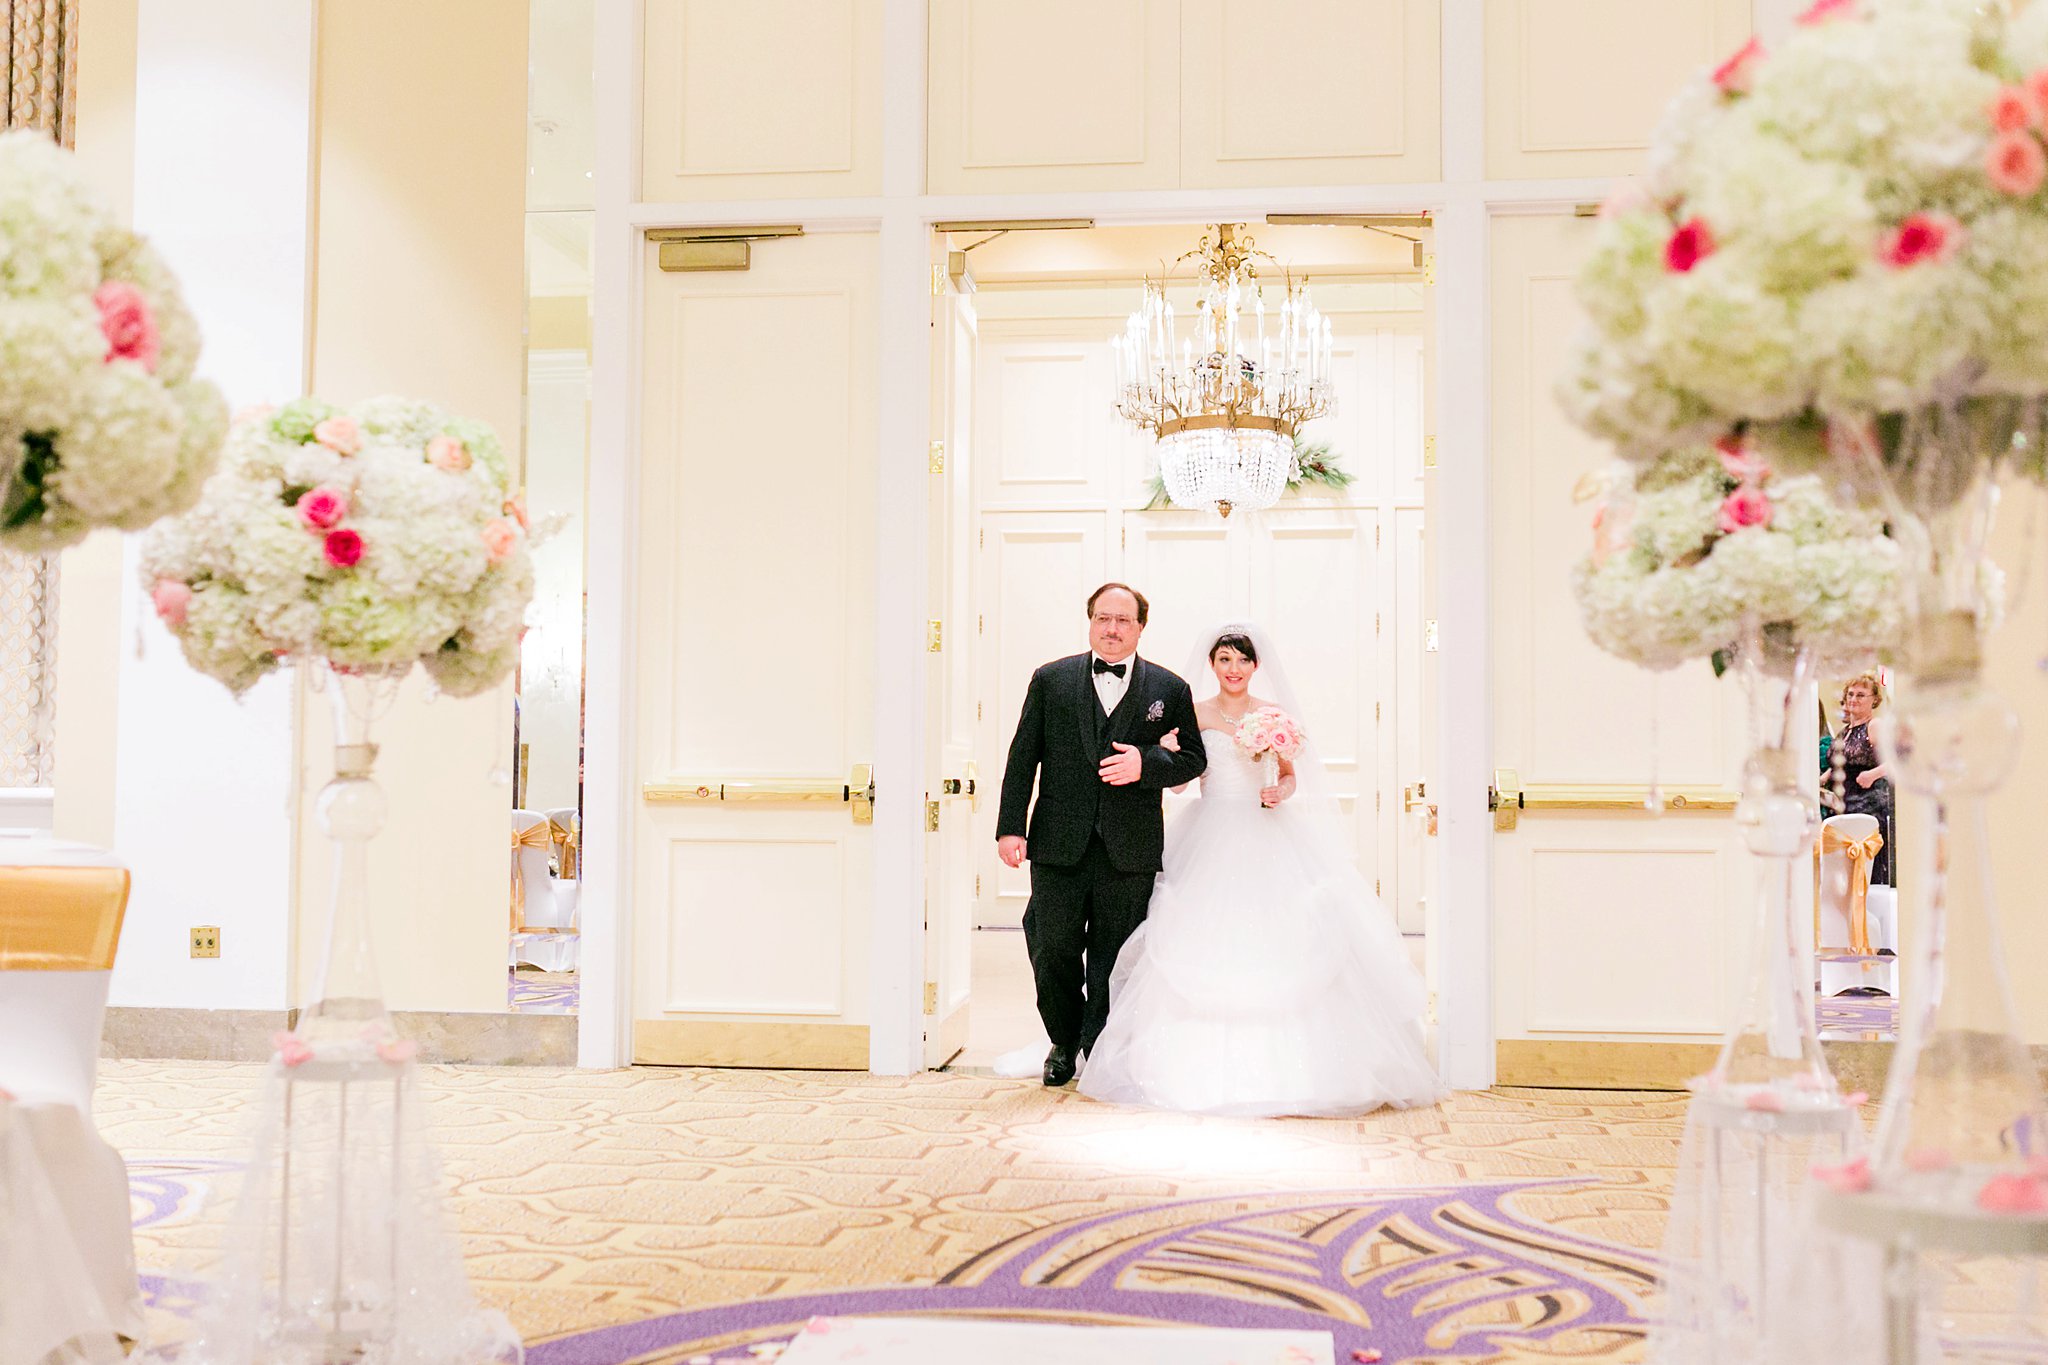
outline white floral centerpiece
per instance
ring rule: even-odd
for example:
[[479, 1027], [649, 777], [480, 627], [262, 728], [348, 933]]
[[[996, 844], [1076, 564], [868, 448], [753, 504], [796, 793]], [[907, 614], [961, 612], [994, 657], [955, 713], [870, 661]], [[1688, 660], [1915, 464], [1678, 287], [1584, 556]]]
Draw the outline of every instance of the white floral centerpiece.
[[218, 457], [228, 410], [217, 388], [194, 374], [200, 350], [199, 330], [168, 268], [144, 239], [119, 225], [88, 189], [69, 155], [43, 133], [23, 129], [0, 134], [0, 546], [33, 553], [75, 544], [96, 526], [138, 530], [191, 504]]
[[[1754, 40], [1676, 99], [1655, 141], [1646, 177], [1610, 202], [1578, 290], [1593, 326], [1561, 391], [1570, 412], [1634, 461], [1742, 431], [1787, 468], [1825, 453], [1830, 435], [1934, 408], [2010, 435], [2016, 401], [2048, 395], [2048, 5], [2011, 6], [1992, 0], [1818, 0], [1774, 53]], [[1898, 432], [1877, 432], [1889, 455], [1898, 454]]]
[[312, 397], [237, 418], [223, 464], [191, 511], [159, 527], [145, 545], [142, 574], [157, 614], [179, 640], [190, 663], [240, 693], [287, 658], [324, 660], [341, 671], [402, 672], [418, 661], [443, 690], [458, 697], [485, 691], [511, 672], [534, 583], [523, 498], [511, 493], [503, 450], [489, 428], [422, 402], [386, 397], [342, 409]]
[[1605, 651], [1644, 667], [1663, 670], [1697, 657], [1726, 656], [1753, 622], [1777, 636], [1781, 649], [1804, 647], [1835, 667], [1861, 664], [1899, 634], [1902, 555], [1875, 514], [1838, 507], [1816, 475], [1775, 475], [1757, 455], [1730, 441], [1720, 448], [1692, 448], [1671, 452], [1646, 465], [1620, 471], [1617, 490], [1595, 510], [1595, 549], [1575, 568], [1574, 588], [1588, 634]]

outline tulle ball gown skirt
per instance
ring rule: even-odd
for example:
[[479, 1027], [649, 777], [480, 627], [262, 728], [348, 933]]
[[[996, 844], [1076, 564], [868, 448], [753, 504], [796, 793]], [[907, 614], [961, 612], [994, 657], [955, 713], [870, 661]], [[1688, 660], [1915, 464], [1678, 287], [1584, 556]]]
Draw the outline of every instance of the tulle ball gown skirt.
[[1234, 782], [1230, 795], [1212, 790], [1174, 821], [1147, 921], [1123, 948], [1112, 980], [1109, 1025], [1083, 1066], [1080, 1090], [1099, 1100], [1181, 1111], [1234, 1116], [1335, 1116], [1434, 1104], [1445, 1094], [1422, 1042], [1424, 990], [1391, 917], [1349, 863], [1324, 824], [1299, 809], [1261, 809], [1255, 791]]

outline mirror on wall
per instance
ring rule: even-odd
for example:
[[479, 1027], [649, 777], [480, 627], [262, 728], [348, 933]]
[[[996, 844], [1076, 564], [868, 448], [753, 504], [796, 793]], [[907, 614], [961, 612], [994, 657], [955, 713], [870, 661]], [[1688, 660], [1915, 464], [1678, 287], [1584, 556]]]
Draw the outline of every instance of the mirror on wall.
[[585, 492], [589, 423], [594, 140], [592, 14], [585, 0], [530, 0], [528, 182], [526, 205], [526, 324], [523, 480], [533, 525], [548, 528], [534, 548], [536, 590], [521, 651], [515, 698], [512, 833], [512, 895], [508, 1006], [515, 1012], [575, 1013], [577, 1004], [584, 742]]

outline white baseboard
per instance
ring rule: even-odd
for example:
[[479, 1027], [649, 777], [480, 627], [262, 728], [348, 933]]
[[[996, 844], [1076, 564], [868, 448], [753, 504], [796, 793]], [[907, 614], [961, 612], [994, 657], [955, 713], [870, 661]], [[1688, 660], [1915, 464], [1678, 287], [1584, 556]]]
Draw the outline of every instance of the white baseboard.
[[53, 829], [54, 793], [51, 788], [12, 788], [0, 787], [0, 828], [22, 828], [48, 830]]

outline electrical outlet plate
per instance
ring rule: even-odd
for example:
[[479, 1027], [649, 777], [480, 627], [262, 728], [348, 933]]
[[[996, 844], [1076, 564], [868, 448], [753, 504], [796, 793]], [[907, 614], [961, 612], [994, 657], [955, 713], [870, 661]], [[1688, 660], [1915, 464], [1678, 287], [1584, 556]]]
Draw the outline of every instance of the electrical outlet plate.
[[196, 958], [218, 958], [220, 954], [220, 929], [216, 926], [196, 926], [191, 929], [191, 957]]

